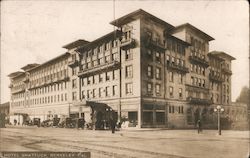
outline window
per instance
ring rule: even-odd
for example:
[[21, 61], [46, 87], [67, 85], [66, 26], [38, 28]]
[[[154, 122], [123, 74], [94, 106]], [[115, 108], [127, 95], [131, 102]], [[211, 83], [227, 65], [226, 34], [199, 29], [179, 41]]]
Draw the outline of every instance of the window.
[[94, 67], [98, 65], [98, 61], [96, 60], [95, 60], [92, 62]]
[[178, 113], [180, 113], [180, 114], [184, 112], [183, 107], [184, 106], [179, 106], [178, 109]]
[[[76, 92], [72, 92], [72, 100], [75, 101], [77, 100], [77, 95]], [[59, 95], [58, 96], [59, 96]], [[59, 98], [59, 97], [58, 97]]]
[[183, 96], [182, 88], [179, 88], [179, 98], [182, 98]]
[[205, 68], [203, 67], [201, 67], [201, 71], [202, 75], [206, 76], [205, 75]]
[[153, 77], [153, 67], [149, 65], [148, 64], [147, 72], [147, 76], [151, 78]]
[[183, 75], [182, 74], [178, 74], [178, 80], [179, 84], [182, 84], [183, 82]]
[[173, 87], [169, 87], [169, 93], [170, 97], [173, 97]]
[[103, 58], [99, 58], [98, 60], [98, 64], [101, 65], [104, 63], [103, 60]]
[[106, 97], [109, 97], [110, 95], [110, 87], [108, 85], [105, 89], [106, 95]]
[[193, 71], [193, 64], [190, 64], [190, 70]]
[[132, 65], [128, 66], [126, 66], [125, 72], [125, 76], [128, 77], [132, 77], [133, 72], [132, 67]]
[[198, 82], [198, 84], [201, 88], [201, 79], [199, 77]]
[[118, 91], [117, 89], [117, 85], [114, 85], [113, 88], [113, 96], [116, 96]]
[[110, 76], [111, 76], [110, 72], [106, 72], [106, 81], [110, 81]]
[[91, 84], [91, 78], [89, 77], [87, 77], [87, 83], [88, 85]]
[[65, 93], [65, 101], [67, 101], [67, 93]]
[[73, 68], [72, 69], [72, 75], [76, 75], [77, 71], [75, 70], [78, 68], [75, 67]]
[[159, 62], [160, 64], [161, 60], [160, 53], [158, 52], [155, 53], [155, 58], [156, 62]]
[[118, 53], [113, 53], [112, 56], [112, 60], [118, 60]]
[[97, 97], [96, 96], [96, 89], [93, 89], [93, 98]]
[[95, 83], [95, 76], [92, 76], [92, 79], [94, 85]]
[[105, 56], [105, 62], [108, 63], [110, 62], [110, 56]]
[[85, 99], [85, 91], [83, 91], [81, 92], [82, 98], [83, 99]]
[[152, 94], [152, 83], [147, 83], [147, 92], [148, 94]]
[[198, 80], [195, 76], [194, 79], [194, 85], [198, 85]]
[[90, 90], [87, 90], [87, 99], [90, 98]]
[[127, 60], [131, 60], [133, 56], [131, 55], [133, 55], [131, 49], [129, 49], [125, 51], [125, 59]]
[[175, 111], [174, 106], [169, 106], [169, 113], [174, 113]]
[[160, 95], [160, 84], [156, 84], [156, 94], [159, 95]]
[[173, 82], [173, 72], [169, 72], [169, 81], [172, 82]]
[[102, 97], [103, 88], [99, 88], [99, 97]]
[[102, 74], [99, 74], [99, 82], [102, 82], [103, 81], [103, 77]]
[[220, 95], [216, 94], [216, 103], [220, 102], [219, 101], [219, 96]]
[[160, 68], [156, 68], [156, 79], [160, 79], [161, 77], [161, 69]]
[[[205, 87], [205, 79], [203, 79], [202, 82], [202, 87], [206, 88]], [[217, 88], [217, 90], [218, 90], [218, 89]]]
[[151, 59], [152, 61], [152, 50], [147, 50], [147, 54], [150, 60]]
[[132, 94], [133, 92], [133, 87], [132, 83], [126, 83], [126, 94]]
[[[72, 88], [77, 88], [77, 86], [76, 79], [73, 79], [72, 82]], [[58, 91], [59, 89], [59, 84], [58, 86]]]

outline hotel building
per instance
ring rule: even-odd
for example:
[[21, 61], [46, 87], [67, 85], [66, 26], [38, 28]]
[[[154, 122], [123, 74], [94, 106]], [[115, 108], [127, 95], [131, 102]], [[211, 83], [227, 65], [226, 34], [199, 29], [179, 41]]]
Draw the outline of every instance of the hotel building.
[[67, 52], [42, 64], [29, 64], [21, 69], [24, 71], [15, 72], [9, 75], [11, 82], [10, 86], [11, 92], [11, 107], [10, 112], [12, 115], [11, 119], [26, 119], [23, 117], [36, 118], [44, 120], [56, 117], [84, 117], [87, 122], [92, 120], [104, 119], [105, 108], [101, 110], [93, 110], [94, 104], [108, 108], [116, 113], [118, 121], [125, 118], [132, 122], [138, 127], [165, 127], [190, 128], [194, 126], [199, 118], [208, 126], [214, 126], [216, 120], [213, 111], [214, 107], [219, 104], [223, 106], [231, 106], [231, 61], [236, 59], [226, 53], [217, 51], [209, 52], [209, 44], [214, 38], [192, 25], [188, 23], [178, 26], [174, 26], [140, 9], [136, 11], [110, 22], [110, 24], [115, 26], [116, 30], [101, 37], [91, 42], [83, 40], [78, 40], [63, 46]]

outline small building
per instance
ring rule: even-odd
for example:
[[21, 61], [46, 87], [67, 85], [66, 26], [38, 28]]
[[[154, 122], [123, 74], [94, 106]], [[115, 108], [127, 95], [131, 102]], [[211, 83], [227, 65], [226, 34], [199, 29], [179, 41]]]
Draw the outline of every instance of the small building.
[[5, 125], [3, 124], [9, 123], [9, 118], [10, 104], [9, 102], [5, 102], [7, 103], [0, 104], [0, 127], [2, 127]]

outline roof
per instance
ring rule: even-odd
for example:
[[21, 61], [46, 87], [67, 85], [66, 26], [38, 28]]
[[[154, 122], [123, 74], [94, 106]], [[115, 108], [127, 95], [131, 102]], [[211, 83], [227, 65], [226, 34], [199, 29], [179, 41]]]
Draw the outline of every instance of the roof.
[[87, 49], [88, 49], [94, 46], [101, 44], [106, 41], [109, 41], [121, 36], [122, 34], [122, 32], [118, 30], [114, 30], [116, 31], [113, 31], [93, 41], [88, 43], [88, 44], [85, 45], [79, 48], [78, 50]]
[[89, 43], [90, 42], [82, 39], [78, 39], [80, 40], [77, 40], [68, 44], [64, 45], [63, 48], [69, 49], [76, 48], [76, 47], [84, 45]]
[[188, 23], [186, 23], [175, 27], [171, 32], [174, 33], [180, 30], [185, 28], [189, 28], [198, 34], [202, 36], [209, 41], [215, 40], [214, 39], [214, 38], [204, 32], [192, 25]]
[[61, 58], [65, 56], [68, 56], [70, 54], [67, 52], [65, 53], [64, 53], [51, 59], [52, 60], [49, 60], [43, 63], [38, 66], [28, 70], [29, 71], [33, 70], [40, 67], [52, 62], [57, 59]]
[[169, 37], [176, 40], [177, 41], [185, 45], [186, 46], [190, 46], [191, 44], [185, 41], [170, 34], [166, 34], [167, 36], [168, 37]]
[[32, 64], [28, 64], [20, 69], [23, 69], [21, 70], [28, 71], [30, 69], [31, 69], [40, 65], [41, 64], [34, 63]]
[[208, 53], [222, 58], [224, 59], [235, 60], [237, 59], [233, 57], [226, 53], [222, 51], [213, 51]]
[[13, 78], [25, 73], [26, 72], [19, 71], [15, 71], [17, 72], [14, 72], [8, 75], [8, 77]]
[[112, 21], [109, 23], [111, 24], [118, 27], [134, 20], [138, 19], [142, 17], [146, 17], [149, 18], [154, 21], [170, 29], [173, 29], [174, 27], [174, 26], [164, 21], [149, 13], [141, 9], [139, 9], [135, 11], [119, 18]]
[[[67, 52], [62, 54], [58, 56], [57, 55], [54, 59], [53, 57], [52, 59], [45, 62], [41, 64], [35, 64], [37, 63], [32, 64], [28, 64], [25, 66], [20, 69], [23, 69], [25, 71], [29, 71], [33, 70], [37, 68], [40, 68], [41, 66], [45, 66], [44, 65], [54, 61], [55, 60], [61, 58], [65, 56], [67, 56], [70, 54]], [[18, 72], [14, 72], [8, 75], [8, 77], [13, 78], [17, 77], [23, 74], [25, 74], [25, 72], [21, 71], [16, 71]]]

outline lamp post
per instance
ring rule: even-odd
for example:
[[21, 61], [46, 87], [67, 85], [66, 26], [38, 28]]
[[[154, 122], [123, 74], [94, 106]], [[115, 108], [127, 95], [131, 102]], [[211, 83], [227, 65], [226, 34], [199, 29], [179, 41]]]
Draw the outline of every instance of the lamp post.
[[220, 117], [220, 113], [224, 111], [224, 107], [223, 109], [219, 104], [214, 110], [214, 112], [217, 112], [218, 116], [218, 134], [221, 135], [221, 128]]

